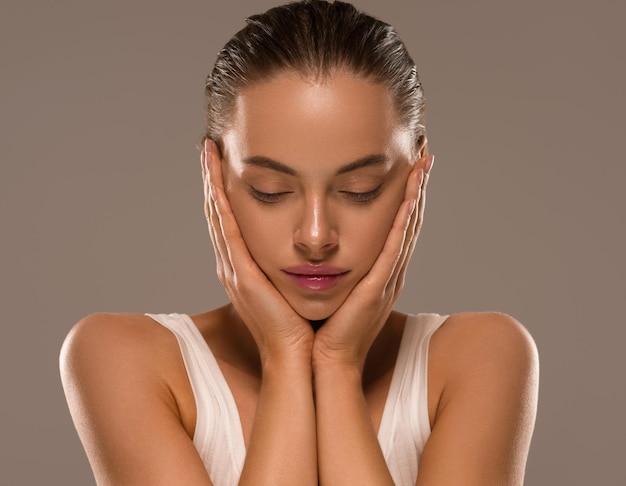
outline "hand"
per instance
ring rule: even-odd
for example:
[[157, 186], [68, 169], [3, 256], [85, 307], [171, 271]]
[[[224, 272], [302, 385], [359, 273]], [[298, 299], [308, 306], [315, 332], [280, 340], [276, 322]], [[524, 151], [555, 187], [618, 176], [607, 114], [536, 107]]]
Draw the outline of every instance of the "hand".
[[207, 140], [202, 155], [202, 163], [205, 197], [205, 212], [216, 257], [217, 274], [229, 297], [232, 304], [251, 333], [259, 349], [262, 365], [270, 356], [289, 357], [296, 353], [306, 353], [309, 360], [314, 337], [312, 328], [308, 322], [296, 313], [268, 279], [252, 258], [239, 229], [224, 190], [219, 149], [212, 141]]
[[423, 222], [426, 188], [429, 176], [425, 169], [432, 167], [433, 156], [425, 156], [418, 160], [408, 177], [405, 192], [405, 200], [401, 204], [382, 250], [371, 269], [355, 287], [342, 305], [324, 324], [316, 334], [313, 350], [313, 359], [316, 364], [332, 361], [356, 366], [361, 373], [369, 349], [388, 318], [395, 302], [402, 291], [407, 267]]

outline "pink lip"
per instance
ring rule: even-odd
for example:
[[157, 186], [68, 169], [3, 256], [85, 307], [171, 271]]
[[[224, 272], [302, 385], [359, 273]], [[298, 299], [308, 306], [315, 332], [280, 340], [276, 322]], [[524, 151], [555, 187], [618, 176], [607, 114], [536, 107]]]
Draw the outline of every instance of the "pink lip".
[[283, 270], [292, 281], [302, 289], [312, 291], [323, 291], [334, 287], [343, 276], [349, 272], [347, 270], [322, 264], [319, 265], [307, 264], [296, 266], [287, 268]]
[[290, 267], [283, 269], [285, 272], [298, 275], [319, 276], [333, 276], [348, 272], [348, 270], [335, 267], [329, 265], [321, 264], [304, 264], [301, 265]]

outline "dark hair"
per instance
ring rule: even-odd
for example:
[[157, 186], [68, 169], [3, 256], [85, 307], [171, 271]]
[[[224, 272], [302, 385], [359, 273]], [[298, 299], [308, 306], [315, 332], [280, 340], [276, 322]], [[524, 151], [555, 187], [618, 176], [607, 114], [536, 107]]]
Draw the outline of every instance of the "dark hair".
[[401, 120], [415, 136], [416, 149], [425, 141], [424, 108], [424, 95], [415, 64], [394, 28], [388, 24], [359, 11], [351, 4], [339, 1], [305, 0], [272, 8], [266, 12], [246, 19], [247, 25], [230, 40], [219, 53], [213, 71], [207, 78], [205, 91], [207, 98], [206, 112], [207, 118], [205, 137], [221, 145], [221, 138], [231, 119], [234, 102], [241, 91], [255, 83], [265, 81], [276, 75], [289, 71], [295, 71], [310, 79], [323, 80], [340, 70], [380, 83], [388, 88], [394, 99]]

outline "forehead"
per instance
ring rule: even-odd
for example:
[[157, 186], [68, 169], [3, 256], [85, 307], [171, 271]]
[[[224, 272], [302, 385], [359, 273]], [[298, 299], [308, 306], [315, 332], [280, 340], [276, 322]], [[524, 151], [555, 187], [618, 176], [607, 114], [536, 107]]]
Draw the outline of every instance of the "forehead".
[[394, 157], [393, 152], [410, 150], [411, 138], [399, 121], [392, 98], [386, 87], [381, 84], [357, 78], [349, 74], [336, 74], [322, 82], [313, 82], [295, 74], [284, 74], [271, 80], [248, 88], [239, 95], [235, 105], [231, 126], [224, 135], [224, 147], [231, 157], [240, 158], [256, 155], [268, 156], [292, 165], [315, 163], [317, 167], [323, 160], [329, 164], [343, 164], [358, 157], [375, 153], [381, 153]]

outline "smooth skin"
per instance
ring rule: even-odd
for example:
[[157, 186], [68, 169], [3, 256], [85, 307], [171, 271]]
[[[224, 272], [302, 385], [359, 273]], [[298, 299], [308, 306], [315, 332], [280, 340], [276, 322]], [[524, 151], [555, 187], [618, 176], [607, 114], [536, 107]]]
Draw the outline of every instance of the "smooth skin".
[[[403, 287], [405, 272], [422, 225], [426, 190], [432, 161], [423, 142], [417, 151], [396, 115], [392, 100], [383, 86], [341, 72], [320, 83], [288, 73], [246, 89], [238, 98], [232, 122], [220, 147], [207, 141], [202, 156], [206, 216], [215, 253], [218, 275], [231, 301], [226, 306], [192, 317], [216, 357], [237, 404], [247, 452], [240, 484], [305, 485], [393, 484], [376, 437], [406, 317], [392, 309]], [[99, 314], [85, 318], [75, 326], [64, 343], [61, 356], [62, 378], [72, 415], [99, 484], [212, 485], [192, 443], [197, 412], [176, 339], [169, 331], [146, 316]], [[419, 464], [418, 486], [459, 485], [521, 485], [536, 412], [539, 361], [534, 343], [523, 327], [511, 317], [496, 313], [463, 313], [450, 316], [431, 338], [429, 356], [428, 406], [432, 431]], [[349, 270], [333, 290], [316, 293], [300, 289], [287, 278], [282, 269], [307, 262], [324, 263]], [[351, 162], [380, 154], [379, 162], [342, 172]], [[290, 174], [258, 160], [279, 162]], [[325, 321], [316, 333], [309, 321]]]

